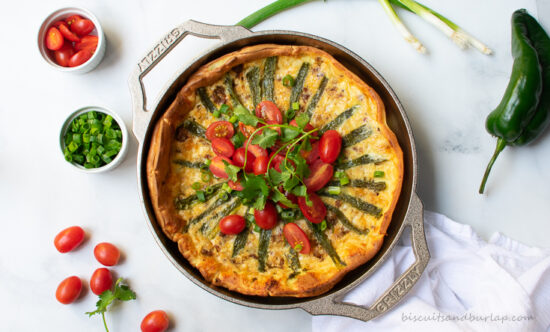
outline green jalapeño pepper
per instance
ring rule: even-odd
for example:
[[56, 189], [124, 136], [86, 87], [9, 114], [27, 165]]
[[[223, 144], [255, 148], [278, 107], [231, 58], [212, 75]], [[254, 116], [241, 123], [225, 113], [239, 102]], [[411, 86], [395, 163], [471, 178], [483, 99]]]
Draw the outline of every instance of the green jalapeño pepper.
[[512, 16], [512, 53], [514, 60], [511, 76], [506, 91], [500, 103], [495, 110], [490, 113], [486, 121], [487, 131], [498, 138], [496, 149], [488, 165], [478, 192], [483, 193], [488, 176], [495, 161], [502, 150], [508, 145], [514, 145], [518, 146], [526, 144], [534, 140], [546, 127], [550, 121], [550, 39], [538, 22], [523, 9], [514, 12]]

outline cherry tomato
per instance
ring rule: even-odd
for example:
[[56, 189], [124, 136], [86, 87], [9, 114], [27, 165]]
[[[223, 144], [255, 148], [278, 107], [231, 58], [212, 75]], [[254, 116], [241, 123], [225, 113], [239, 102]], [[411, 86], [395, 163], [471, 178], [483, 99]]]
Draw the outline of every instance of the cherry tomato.
[[256, 223], [260, 228], [268, 230], [274, 228], [278, 220], [278, 215], [275, 206], [271, 201], [267, 201], [263, 210], [254, 210], [254, 216]]
[[239, 130], [247, 139], [256, 129], [252, 126], [243, 124], [242, 122], [239, 122]]
[[69, 16], [65, 21], [66, 22], [68, 26], [70, 26], [76, 21], [82, 19], [82, 17], [78, 15], [74, 14], [76, 15]]
[[241, 191], [245, 188], [242, 185], [240, 180], [239, 180], [236, 182], [229, 180], [228, 183], [229, 186], [232, 190]]
[[283, 119], [281, 111], [278, 108], [273, 102], [266, 100], [259, 103], [256, 108], [255, 113], [257, 117], [274, 122], [272, 123], [282, 124]]
[[166, 331], [169, 325], [169, 318], [167, 314], [162, 310], [157, 310], [151, 312], [145, 316], [141, 323], [140, 327], [142, 332], [162, 332]]
[[99, 295], [105, 291], [110, 289], [113, 281], [111, 273], [107, 268], [99, 268], [95, 270], [90, 279], [90, 288], [94, 294]]
[[54, 57], [57, 64], [61, 66], [68, 67], [70, 58], [74, 55], [74, 50], [70, 42], [65, 42], [61, 49], [54, 51]]
[[72, 56], [69, 61], [69, 67], [74, 67], [79, 66], [86, 62], [93, 56], [94, 50], [91, 50], [87, 48], [86, 48], [79, 51]]
[[313, 223], [321, 223], [326, 216], [327, 211], [325, 206], [321, 199], [317, 195], [313, 193], [309, 193], [308, 196], [312, 203], [313, 203], [311, 207], [307, 206], [305, 197], [302, 196], [298, 197], [298, 204], [302, 212], [306, 219], [307, 219]]
[[60, 303], [65, 304], [69, 304], [75, 301], [79, 296], [81, 292], [82, 288], [82, 282], [80, 278], [76, 276], [72, 276], [63, 280], [58, 286], [56, 292], [56, 298]]
[[80, 36], [84, 36], [90, 34], [88, 33], [92, 32], [95, 27], [92, 21], [91, 20], [82, 18], [83, 19], [78, 19], [73, 22], [70, 26], [71, 31], [75, 33]]
[[64, 21], [61, 20], [59, 21], [54, 22], [52, 26], [56, 27], [58, 30], [60, 26], [63, 25], [67, 27], [68, 27], [67, 23]]
[[256, 158], [264, 156], [267, 157], [268, 155], [267, 150], [263, 148], [262, 149], [259, 145], [249, 144], [248, 147], [248, 151], [250, 151]]
[[84, 48], [88, 48], [94, 51], [97, 47], [98, 43], [98, 36], [89, 35], [81, 38], [80, 42], [75, 43], [74, 49], [77, 51], [83, 50]]
[[265, 174], [267, 171], [267, 166], [269, 158], [270, 157], [265, 156], [261, 156], [256, 158], [253, 164], [253, 173], [256, 175]]
[[227, 139], [231, 138], [234, 134], [234, 128], [232, 124], [230, 122], [226, 121], [218, 121], [214, 122], [210, 125], [209, 126], [206, 131], [206, 136], [210, 141], [214, 138], [227, 138]]
[[221, 219], [219, 223], [220, 231], [227, 235], [235, 235], [240, 233], [245, 228], [246, 222], [243, 216], [237, 215], [230, 215]]
[[321, 160], [327, 163], [333, 163], [338, 157], [340, 153], [342, 141], [340, 134], [334, 130], [328, 130], [322, 135], [319, 146], [319, 153]]
[[279, 154], [278, 154], [274, 156], [275, 152], [274, 150], [269, 156], [269, 159], [273, 158], [271, 162], [270, 166], [280, 172], [281, 172], [281, 165], [285, 158], [285, 157]]
[[[304, 131], [308, 132], [314, 129], [314, 127], [310, 124], [309, 123], [305, 125], [304, 130]], [[299, 127], [295, 119], [291, 120], [289, 124], [292, 126]], [[318, 134], [318, 132], [315, 132], [310, 135], [316, 137]]]
[[307, 164], [310, 165], [312, 164], [320, 158], [319, 153], [319, 142], [316, 142], [312, 143], [312, 148], [310, 151], [306, 151], [302, 150], [300, 152], [305, 159]]
[[224, 156], [217, 156], [213, 158], [211, 163], [209, 167], [210, 171], [217, 177], [222, 178], [228, 178], [228, 175], [225, 170], [225, 165], [224, 161], [231, 165], [235, 164], [228, 158]]
[[97, 260], [102, 264], [106, 266], [112, 266], [117, 264], [120, 257], [120, 252], [117, 247], [110, 243], [103, 242], [96, 245], [94, 249], [94, 255]]
[[73, 250], [77, 247], [83, 242], [85, 234], [84, 230], [78, 226], [73, 226], [63, 230], [57, 234], [54, 240], [54, 244], [57, 250], [62, 253], [66, 253]]
[[[279, 192], [280, 190], [283, 194], [284, 192], [285, 197], [291, 201], [292, 203], [297, 204], [298, 202], [298, 197], [293, 194], [289, 192], [284, 191], [284, 189], [281, 185], [281, 187], [279, 187]], [[286, 209], [290, 208], [284, 204], [280, 202], [278, 202], [278, 205], [285, 209]]]
[[329, 182], [333, 176], [333, 165], [326, 163], [321, 160], [317, 160], [310, 168], [310, 173], [308, 177], [304, 179], [304, 183], [309, 191], [307, 192], [315, 192], [319, 190], [325, 186]]
[[[274, 130], [278, 133], [279, 137], [282, 133], [281, 127], [272, 127], [268, 129], [270, 129]], [[268, 120], [266, 121], [268, 125], [276, 124], [280, 124], [278, 122], [270, 120]]]
[[235, 151], [234, 145], [233, 144], [229, 139], [225, 138], [213, 138], [211, 141], [214, 152], [218, 155], [224, 156], [230, 158], [233, 154]]
[[72, 42], [79, 42], [80, 40], [80, 39], [75, 33], [70, 30], [69, 29], [67, 25], [64, 25], [60, 24], [58, 29], [65, 39], [66, 39]]
[[291, 247], [296, 249], [297, 246], [301, 246], [302, 249], [298, 253], [305, 254], [310, 254], [310, 243], [308, 238], [304, 231], [295, 223], [287, 223], [283, 228], [283, 233], [286, 240], [290, 245]]
[[61, 49], [64, 43], [63, 35], [61, 33], [56, 27], [50, 27], [47, 32], [45, 42], [46, 47], [51, 50], [53, 51]]
[[[239, 147], [241, 148], [236, 149], [232, 157], [232, 159], [235, 165], [239, 167], [243, 167], [244, 166], [245, 158], [245, 148], [243, 147]], [[251, 173], [249, 172], [253, 172], [253, 166], [254, 160], [257, 158], [250, 152], [252, 151], [247, 151], [246, 154], [246, 164], [245, 171]]]

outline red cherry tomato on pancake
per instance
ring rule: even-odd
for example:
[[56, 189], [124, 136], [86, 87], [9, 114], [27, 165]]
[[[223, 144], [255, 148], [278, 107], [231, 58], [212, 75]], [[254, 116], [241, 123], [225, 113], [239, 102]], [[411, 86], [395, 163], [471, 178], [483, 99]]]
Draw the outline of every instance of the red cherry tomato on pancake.
[[162, 310], [156, 310], [146, 315], [142, 321], [140, 327], [142, 332], [163, 332], [167, 330], [169, 326], [169, 318], [167, 314]]
[[319, 153], [321, 160], [327, 163], [333, 163], [338, 157], [340, 153], [342, 142], [341, 136], [337, 131], [333, 130], [327, 130], [322, 136], [320, 140], [319, 147]]
[[228, 178], [228, 175], [225, 170], [225, 165], [224, 161], [231, 165], [235, 165], [234, 164], [229, 158], [222, 156], [217, 156], [213, 158], [209, 167], [210, 170], [213, 174], [214, 175], [219, 178]]
[[63, 36], [59, 30], [55, 27], [50, 27], [47, 32], [46, 35], [45, 44], [48, 49], [53, 51], [61, 49], [64, 43], [64, 39]]
[[310, 168], [310, 173], [308, 177], [304, 179], [304, 183], [306, 186], [309, 192], [316, 192], [322, 188], [332, 179], [333, 175], [333, 165], [326, 163], [321, 160], [317, 160]]
[[242, 122], [239, 122], [239, 131], [247, 138], [257, 129], [252, 126], [243, 124]]
[[220, 231], [227, 235], [235, 235], [240, 233], [245, 228], [246, 222], [243, 216], [237, 215], [230, 215], [221, 219], [219, 223]]
[[[245, 158], [245, 148], [243, 147], [239, 147], [241, 148], [236, 149], [232, 157], [232, 159], [235, 165], [239, 167], [243, 167], [244, 166]], [[249, 173], [253, 172], [253, 166], [254, 160], [257, 158], [250, 152], [252, 151], [247, 151], [246, 156], [246, 166], [245, 171]]]
[[225, 138], [213, 138], [211, 141], [214, 152], [218, 155], [224, 156], [230, 158], [233, 154], [235, 151], [234, 145], [233, 144], [229, 139]]
[[310, 151], [300, 150], [302, 151], [300, 151], [302, 155], [306, 160], [307, 164], [310, 165], [312, 164], [320, 158], [319, 153], [319, 142], [314, 142]]
[[234, 134], [234, 130], [233, 126], [230, 122], [226, 121], [217, 121], [210, 124], [206, 132], [206, 136], [210, 141], [214, 138], [225, 138], [230, 139]]
[[260, 156], [255, 159], [253, 165], [253, 172], [255, 175], [259, 175], [264, 174], [267, 172], [267, 166], [269, 158], [268, 156]]
[[110, 289], [112, 285], [112, 276], [110, 271], [106, 268], [99, 268], [95, 270], [90, 279], [90, 288], [94, 294], [99, 295], [105, 291]]
[[327, 213], [326, 207], [320, 198], [314, 193], [309, 193], [308, 196], [311, 202], [313, 203], [311, 207], [307, 206], [305, 197], [298, 197], [298, 204], [304, 216], [310, 221], [317, 224], [322, 222], [326, 216], [326, 211]]
[[74, 249], [80, 245], [83, 241], [85, 236], [85, 232], [81, 227], [77, 226], [73, 226], [63, 230], [57, 234], [54, 240], [54, 244], [57, 250], [62, 253], [66, 253]]
[[296, 247], [301, 247], [299, 253], [304, 254], [310, 254], [310, 243], [308, 238], [304, 231], [295, 223], [287, 223], [283, 228], [283, 233], [285, 238], [292, 248], [298, 249]]
[[120, 252], [117, 247], [110, 243], [106, 242], [103, 242], [96, 245], [94, 249], [94, 255], [97, 260], [102, 264], [106, 266], [112, 266], [117, 264], [120, 257]]
[[278, 108], [274, 103], [270, 101], [264, 100], [257, 105], [255, 112], [256, 116], [260, 118], [264, 119], [268, 121], [272, 121], [273, 123], [282, 124], [283, 119], [281, 111]]
[[72, 276], [63, 280], [58, 286], [56, 290], [56, 298], [60, 303], [65, 304], [69, 304], [75, 301], [79, 296], [81, 292], [82, 288], [82, 282], [80, 278], [76, 276]]
[[228, 183], [229, 186], [232, 190], [241, 191], [245, 188], [242, 185], [240, 180], [239, 180], [236, 182], [229, 180]]
[[257, 225], [261, 228], [267, 230], [274, 228], [278, 220], [278, 216], [277, 211], [273, 203], [269, 201], [267, 201], [263, 210], [254, 210], [254, 217]]

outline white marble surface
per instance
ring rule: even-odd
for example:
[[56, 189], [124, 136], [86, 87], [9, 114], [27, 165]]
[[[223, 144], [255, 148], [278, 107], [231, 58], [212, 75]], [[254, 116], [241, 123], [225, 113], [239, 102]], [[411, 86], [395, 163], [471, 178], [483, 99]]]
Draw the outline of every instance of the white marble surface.
[[[73, 273], [87, 280], [98, 264], [93, 258], [93, 246], [100, 241], [112, 241], [125, 253], [122, 263], [114, 268], [116, 275], [127, 278], [138, 294], [138, 300], [115, 307], [107, 316], [111, 331], [136, 331], [144, 314], [159, 308], [169, 311], [176, 331], [310, 331], [310, 315], [300, 310], [278, 311], [255, 310], [228, 303], [201, 290], [180, 274], [165, 258], [149, 233], [137, 194], [135, 158], [138, 145], [133, 140], [126, 161], [112, 173], [97, 175], [82, 174], [68, 167], [62, 159], [58, 145], [58, 131], [65, 117], [73, 110], [85, 105], [103, 105], [116, 110], [130, 127], [132, 117], [127, 78], [140, 57], [165, 33], [178, 24], [188, 19], [221, 24], [232, 24], [269, 1], [88, 1], [36, 1], [12, 2], [1, 13], [0, 45], [2, 103], [0, 107], [0, 212], [0, 308], [3, 331], [102, 331], [100, 317], [88, 318], [83, 313], [94, 308], [95, 296], [89, 293], [74, 305], [64, 306], [55, 302], [54, 291], [60, 280]], [[485, 237], [498, 231], [531, 245], [549, 246], [550, 222], [550, 132], [532, 146], [504, 151], [494, 168], [485, 196], [477, 195], [478, 184], [496, 142], [484, 130], [484, 118], [501, 98], [511, 70], [509, 19], [514, 9], [526, 6], [534, 15], [537, 11], [537, 1], [489, 0], [426, 0], [422, 2], [446, 14], [492, 47], [496, 53], [489, 58], [474, 51], [461, 51], [442, 35], [417, 17], [403, 13], [404, 20], [430, 51], [429, 55], [416, 54], [398, 35], [376, 1], [358, 0], [354, 1], [332, 0], [307, 4], [262, 23], [254, 29], [289, 29], [316, 34], [338, 42], [354, 51], [371, 63], [389, 82], [405, 106], [416, 137], [420, 173], [418, 191], [427, 208], [443, 213], [460, 222], [470, 224]], [[79, 76], [55, 72], [42, 61], [36, 48], [36, 35], [40, 23], [51, 11], [68, 5], [84, 5], [99, 17], [108, 39], [107, 54], [99, 67], [91, 73]], [[183, 42], [174, 54], [148, 77], [145, 84], [153, 97], [176, 69], [215, 42], [195, 39]], [[82, 225], [90, 237], [76, 252], [62, 255], [55, 250], [52, 241], [58, 230], [73, 224]], [[550, 32], [550, 4], [539, 0], [539, 17]]]

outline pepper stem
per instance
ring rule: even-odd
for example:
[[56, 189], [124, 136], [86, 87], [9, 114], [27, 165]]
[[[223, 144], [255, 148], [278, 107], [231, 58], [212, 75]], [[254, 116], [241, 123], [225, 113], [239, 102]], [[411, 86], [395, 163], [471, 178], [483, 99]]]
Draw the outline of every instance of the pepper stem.
[[502, 138], [498, 138], [497, 145], [494, 153], [488, 164], [481, 184], [479, 190], [479, 194], [483, 194], [485, 187], [486, 182], [488, 178], [490, 172], [495, 161], [502, 150], [507, 146], [507, 142]]

